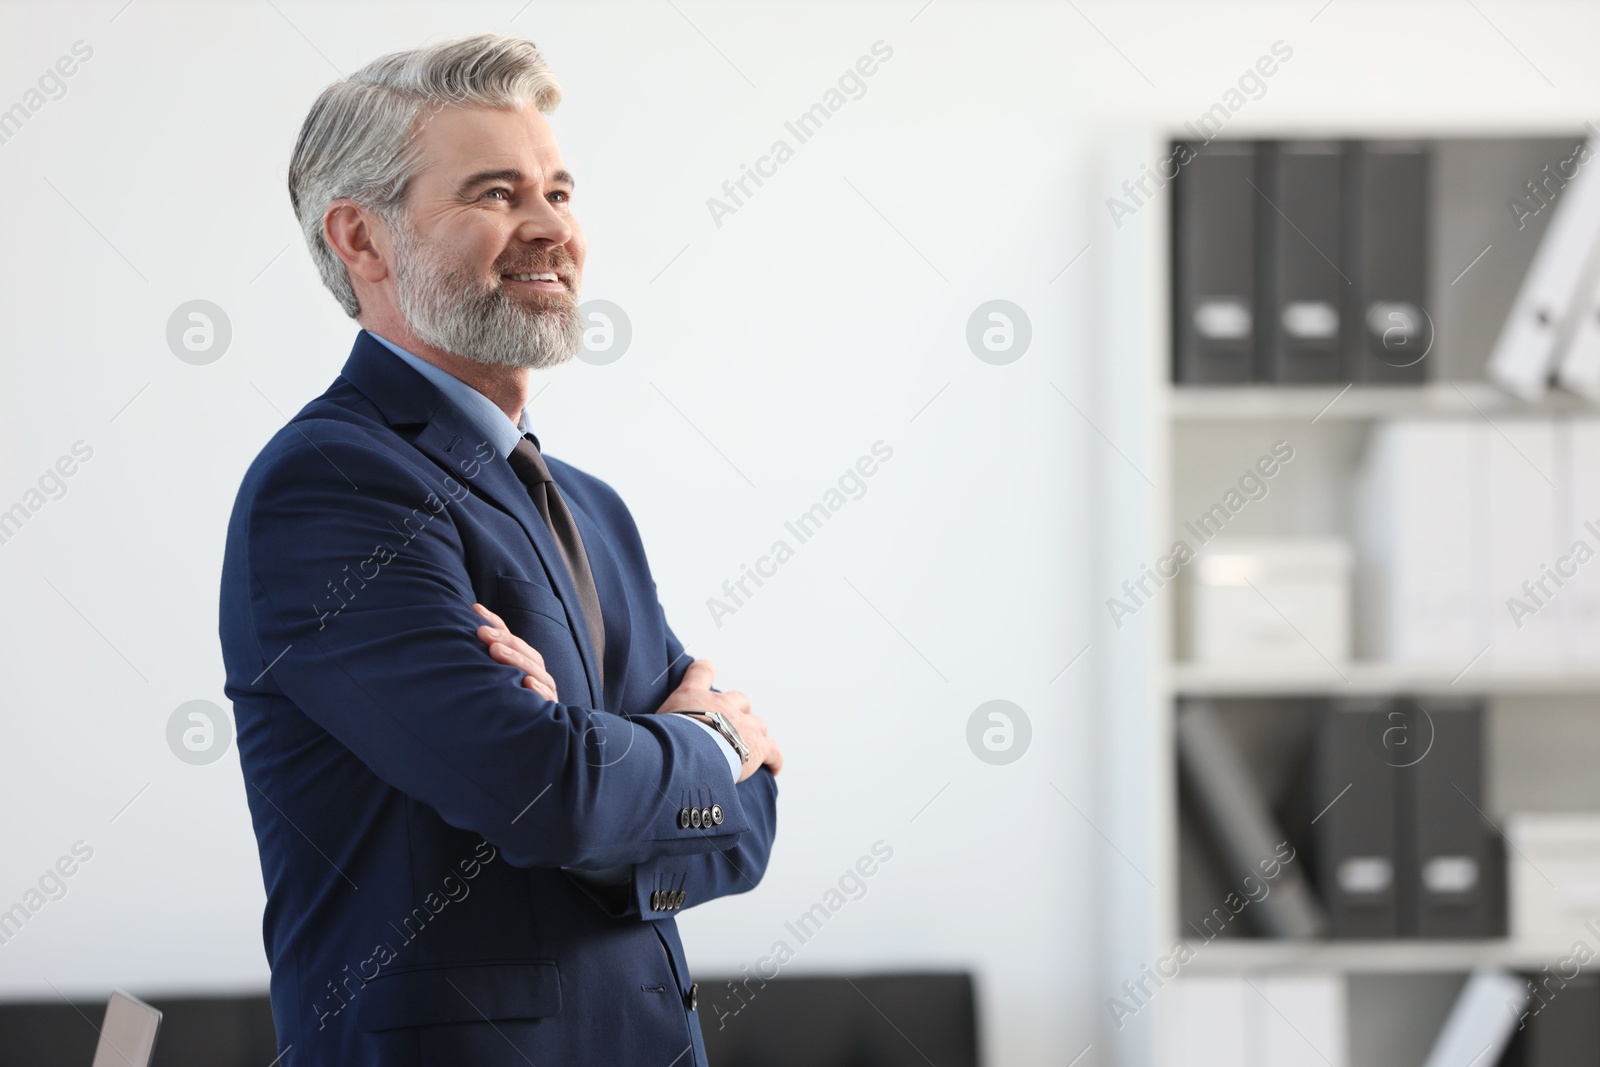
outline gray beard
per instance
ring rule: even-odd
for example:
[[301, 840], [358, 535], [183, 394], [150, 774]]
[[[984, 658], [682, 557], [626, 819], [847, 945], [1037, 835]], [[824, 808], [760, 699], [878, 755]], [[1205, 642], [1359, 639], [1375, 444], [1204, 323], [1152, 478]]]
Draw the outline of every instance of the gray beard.
[[413, 333], [431, 347], [489, 366], [545, 370], [572, 360], [583, 344], [584, 325], [573, 291], [547, 295], [539, 307], [524, 306], [498, 284], [484, 291], [471, 270], [446, 263], [416, 238], [407, 222], [397, 221], [390, 228], [394, 238], [396, 296], [399, 309]]

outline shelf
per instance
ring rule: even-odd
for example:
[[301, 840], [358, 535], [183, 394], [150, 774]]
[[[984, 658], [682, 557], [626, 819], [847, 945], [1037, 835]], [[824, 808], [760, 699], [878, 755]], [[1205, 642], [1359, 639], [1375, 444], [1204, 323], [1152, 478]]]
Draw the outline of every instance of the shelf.
[[1448, 695], [1600, 695], [1600, 672], [1589, 666], [1576, 670], [1557, 666], [1492, 669], [1480, 663], [1459, 674], [1434, 669], [1358, 661], [1333, 667], [1322, 663], [1291, 671], [1268, 671], [1186, 663], [1173, 664], [1172, 685], [1175, 695], [1190, 697], [1309, 696], [1377, 696], [1402, 693]]
[[1187, 974], [1231, 975], [1245, 973], [1285, 971], [1316, 971], [1346, 973], [1463, 973], [1483, 964], [1521, 970], [1536, 970], [1569, 956], [1572, 946], [1543, 948], [1503, 939], [1472, 941], [1384, 940], [1378, 941], [1271, 941], [1236, 939], [1211, 942], [1185, 942], [1196, 955], [1182, 970]]
[[1338, 420], [1353, 421], [1408, 417], [1457, 417], [1465, 415], [1548, 415], [1562, 413], [1600, 413], [1600, 404], [1564, 393], [1552, 392], [1536, 403], [1514, 397], [1484, 382], [1435, 382], [1411, 386], [1372, 386], [1335, 384], [1311, 386], [1173, 386], [1168, 392], [1168, 414], [1177, 422], [1201, 422], [1251, 420], [1317, 421]]

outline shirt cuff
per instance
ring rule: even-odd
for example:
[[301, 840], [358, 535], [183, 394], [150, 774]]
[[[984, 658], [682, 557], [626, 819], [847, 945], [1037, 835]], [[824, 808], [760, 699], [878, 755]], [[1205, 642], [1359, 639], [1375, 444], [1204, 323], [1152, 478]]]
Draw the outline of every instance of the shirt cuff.
[[711, 726], [692, 716], [684, 716], [712, 736], [727, 759], [733, 780], [737, 784], [742, 763], [737, 753], [729, 742], [717, 731]]

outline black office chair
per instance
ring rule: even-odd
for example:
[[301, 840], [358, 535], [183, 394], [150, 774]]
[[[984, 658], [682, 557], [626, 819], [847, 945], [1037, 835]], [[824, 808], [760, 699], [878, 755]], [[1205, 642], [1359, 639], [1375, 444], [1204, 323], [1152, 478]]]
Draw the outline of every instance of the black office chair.
[[928, 1067], [979, 1067], [978, 1036], [974, 982], [968, 973], [912, 973], [854, 976], [778, 977], [764, 983], [756, 976], [740, 976], [731, 991], [725, 978], [700, 980], [697, 1006], [711, 1067]]

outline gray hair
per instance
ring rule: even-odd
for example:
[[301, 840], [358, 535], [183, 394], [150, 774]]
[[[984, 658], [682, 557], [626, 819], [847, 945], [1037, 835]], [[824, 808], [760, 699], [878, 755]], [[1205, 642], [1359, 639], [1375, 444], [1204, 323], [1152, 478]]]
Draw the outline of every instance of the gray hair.
[[560, 86], [534, 43], [520, 37], [485, 34], [382, 56], [351, 75], [326, 87], [313, 105], [299, 133], [288, 170], [288, 195], [321, 278], [351, 318], [359, 316], [359, 303], [345, 266], [324, 237], [323, 219], [330, 203], [346, 197], [393, 221], [403, 204], [407, 189], [421, 162], [417, 138], [423, 114], [449, 105], [509, 109], [533, 104], [542, 113], [552, 112], [561, 100]]

